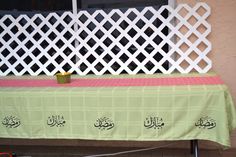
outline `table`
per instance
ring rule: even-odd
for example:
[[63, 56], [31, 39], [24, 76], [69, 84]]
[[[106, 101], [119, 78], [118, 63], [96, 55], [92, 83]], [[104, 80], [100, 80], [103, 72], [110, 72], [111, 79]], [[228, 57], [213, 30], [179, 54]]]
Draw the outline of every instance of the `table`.
[[215, 73], [201, 74], [196, 74], [175, 74], [165, 75], [161, 74], [149, 75], [140, 74], [138, 75], [122, 75], [116, 76], [112, 75], [94, 76], [73, 76], [71, 84], [57, 84], [54, 77], [47, 77], [43, 76], [33, 77], [28, 76], [18, 77], [9, 76], [0, 78], [0, 118], [1, 122], [0, 127], [0, 138], [7, 138], [51, 139], [82, 139], [105, 140], [156, 141], [195, 140], [193, 139], [214, 141], [225, 147], [230, 147], [230, 134], [236, 127], [236, 114], [234, 105], [231, 96], [227, 87], [219, 77]]

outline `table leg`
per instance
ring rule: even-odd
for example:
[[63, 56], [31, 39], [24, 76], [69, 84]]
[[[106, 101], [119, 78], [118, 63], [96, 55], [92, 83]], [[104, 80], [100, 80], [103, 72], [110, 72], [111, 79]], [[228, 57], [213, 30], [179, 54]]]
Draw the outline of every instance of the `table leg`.
[[198, 140], [193, 140], [194, 152], [194, 157], [199, 157], [199, 153], [198, 144]]

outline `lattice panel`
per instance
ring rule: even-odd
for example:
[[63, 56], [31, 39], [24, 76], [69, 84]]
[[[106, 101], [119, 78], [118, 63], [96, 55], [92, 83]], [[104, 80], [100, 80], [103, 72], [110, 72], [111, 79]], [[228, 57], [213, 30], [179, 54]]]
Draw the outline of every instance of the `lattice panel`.
[[[4, 76], [9, 74], [20, 75], [28, 73], [31, 75], [38, 75], [40, 74], [53, 75], [58, 72], [68, 71], [83, 75], [90, 73], [101, 75], [105, 73], [118, 74], [122, 73], [135, 74], [139, 72], [143, 72], [147, 74], [152, 74], [157, 72], [170, 73], [177, 71], [181, 73], [187, 73], [191, 71], [196, 71], [200, 73], [206, 73], [211, 67], [211, 60], [206, 56], [211, 50], [211, 43], [206, 39], [212, 29], [206, 20], [210, 14], [210, 9], [206, 3], [197, 3], [193, 8], [185, 4], [178, 5], [176, 9], [167, 6], [163, 6], [156, 10], [155, 7], [147, 7], [140, 9], [131, 8], [127, 9], [114, 9], [110, 11], [99, 10], [93, 11], [80, 11], [76, 16], [69, 12], [65, 12], [61, 15], [54, 13], [44, 16], [40, 14], [35, 14], [32, 18], [26, 15], [22, 15], [15, 17], [8, 15], [1, 17], [0, 22], [0, 75]], [[74, 25], [78, 27], [78, 29], [74, 29]]]

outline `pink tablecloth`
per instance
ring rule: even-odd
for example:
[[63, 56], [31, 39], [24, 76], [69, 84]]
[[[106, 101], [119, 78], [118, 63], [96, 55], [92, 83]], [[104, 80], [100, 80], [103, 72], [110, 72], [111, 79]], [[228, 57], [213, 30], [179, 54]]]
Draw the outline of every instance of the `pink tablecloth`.
[[90, 79], [86, 78], [76, 79], [72, 79], [70, 84], [59, 84], [53, 79], [0, 79], [0, 87], [63, 87], [101, 87], [122, 86], [163, 86], [184, 85], [204, 85], [223, 84], [223, 81], [217, 76], [206, 76], [202, 77], [176, 77], [154, 78], [104, 78], [94, 79], [96, 78]]

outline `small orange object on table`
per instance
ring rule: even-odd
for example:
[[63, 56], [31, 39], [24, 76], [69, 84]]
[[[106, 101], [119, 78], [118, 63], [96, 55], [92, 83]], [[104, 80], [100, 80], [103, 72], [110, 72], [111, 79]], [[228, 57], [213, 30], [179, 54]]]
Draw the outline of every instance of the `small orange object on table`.
[[71, 73], [67, 72], [63, 72], [61, 73], [57, 73], [56, 75], [58, 85], [59, 84], [63, 84], [72, 82], [71, 81]]

